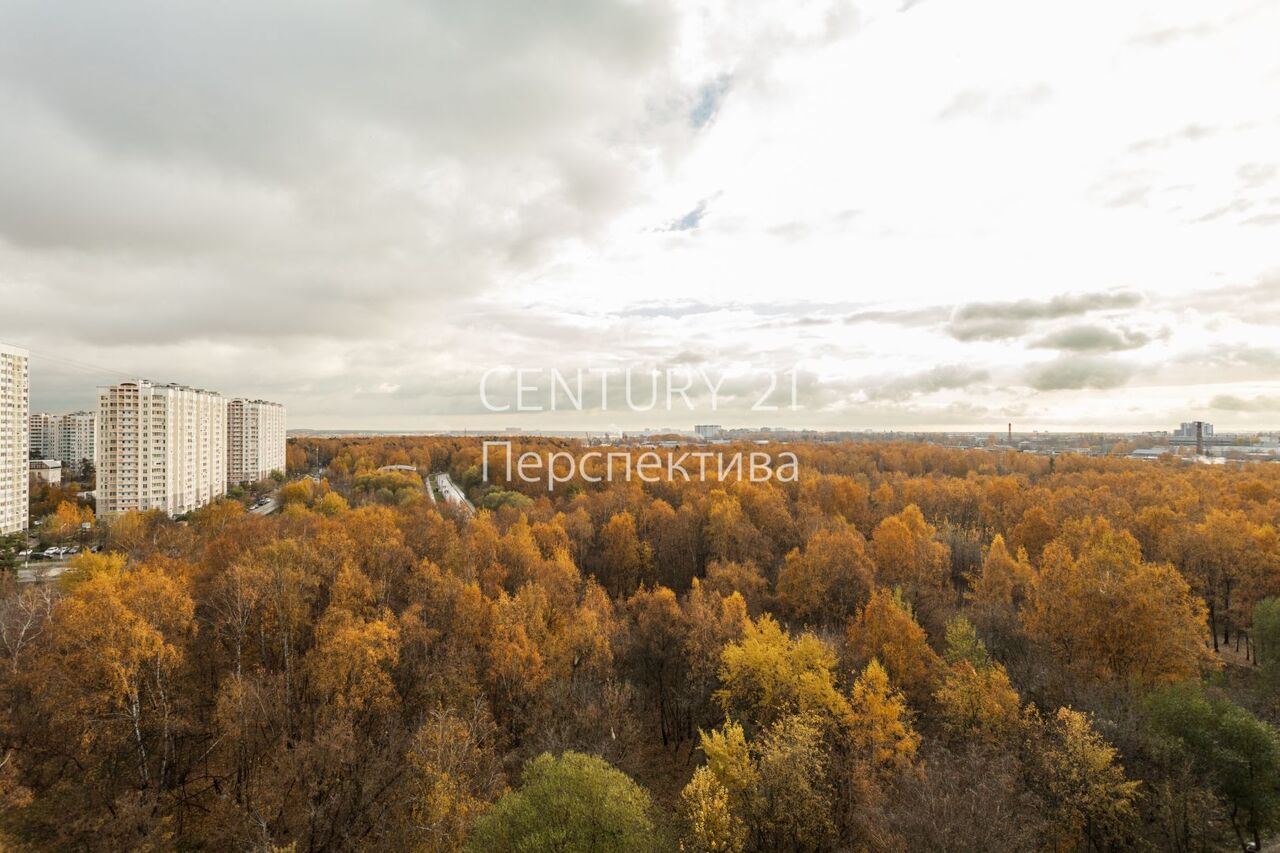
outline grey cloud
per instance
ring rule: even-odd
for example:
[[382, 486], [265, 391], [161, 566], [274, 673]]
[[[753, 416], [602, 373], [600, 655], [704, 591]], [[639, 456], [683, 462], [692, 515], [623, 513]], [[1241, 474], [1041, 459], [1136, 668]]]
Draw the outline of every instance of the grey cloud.
[[1208, 23], [1202, 22], [1193, 25], [1164, 27], [1148, 31], [1135, 36], [1131, 41], [1135, 44], [1151, 47], [1160, 47], [1175, 42], [1202, 37], [1212, 34], [1216, 28]]
[[960, 91], [953, 98], [938, 114], [938, 119], [945, 120], [978, 117], [1002, 120], [1019, 117], [1028, 110], [1052, 98], [1052, 89], [1044, 82], [1025, 88], [999, 93], [994, 93], [972, 89]]
[[1249, 199], [1236, 199], [1228, 203], [1213, 209], [1195, 219], [1196, 222], [1206, 222], [1213, 221], [1233, 213], [1242, 213], [1249, 210], [1253, 204]]
[[1184, 143], [1199, 141], [1214, 136], [1220, 132], [1220, 128], [1194, 123], [1190, 123], [1169, 134], [1140, 140], [1130, 145], [1130, 151], [1138, 153], [1167, 148]]
[[1144, 204], [1152, 188], [1147, 185], [1138, 185], [1125, 190], [1107, 200], [1104, 205], [1109, 208], [1120, 208]]
[[950, 309], [938, 306], [921, 308], [896, 310], [892, 309], [868, 309], [852, 312], [844, 317], [844, 322], [849, 324], [876, 323], [914, 327], [932, 325], [947, 320], [951, 313]]
[[1270, 183], [1276, 176], [1279, 168], [1273, 163], [1248, 163], [1240, 166], [1237, 170], [1237, 176], [1242, 183], [1249, 187], [1254, 188]]
[[1190, 360], [1222, 367], [1252, 367], [1268, 369], [1280, 369], [1280, 351], [1261, 347], [1241, 346], [1217, 346], [1205, 352], [1192, 354], [1186, 357]]
[[1119, 362], [1096, 357], [1064, 356], [1050, 362], [1034, 366], [1027, 371], [1026, 384], [1039, 391], [1097, 389], [1109, 389], [1124, 385], [1134, 371], [1132, 366]]
[[1212, 398], [1209, 405], [1211, 409], [1236, 412], [1250, 412], [1263, 413], [1280, 412], [1280, 396], [1260, 396], [1252, 398], [1244, 398], [1233, 395], [1221, 394]]
[[1151, 342], [1151, 336], [1143, 332], [1127, 329], [1118, 330], [1096, 325], [1077, 325], [1052, 332], [1031, 343], [1031, 347], [1054, 349], [1077, 352], [1109, 352], [1130, 350], [1140, 348]]
[[867, 389], [868, 399], [900, 401], [908, 399], [916, 394], [936, 392], [942, 390], [964, 388], [990, 379], [989, 371], [961, 365], [941, 365], [925, 371], [882, 381]]
[[385, 332], [442, 304], [474, 296], [536, 263], [567, 240], [590, 242], [616, 211], [634, 201], [656, 160], [676, 162], [696, 133], [678, 105], [694, 99], [669, 72], [678, 21], [671, 5], [563, 0], [535, 8], [513, 0], [402, 4], [378, 10], [294, 2], [270, 6], [236, 0], [181, 9], [131, 1], [60, 16], [44, 3], [17, 1], [0, 6], [0, 108], [6, 116], [0, 154], [0, 291], [17, 293], [0, 315], [0, 337], [16, 337], [48, 315], [42, 292], [69, 306], [63, 330], [71, 340], [123, 344], [141, 335], [166, 340], [264, 341], [279, 335], [349, 338]]
[[1084, 315], [1097, 311], [1134, 308], [1143, 302], [1142, 294], [1132, 291], [1107, 291], [1089, 293], [1060, 295], [1047, 300], [1022, 300], [1006, 302], [969, 303], [956, 309], [948, 325], [950, 335], [960, 341], [997, 340], [1018, 337], [1028, 332], [1035, 321], [1051, 320]]

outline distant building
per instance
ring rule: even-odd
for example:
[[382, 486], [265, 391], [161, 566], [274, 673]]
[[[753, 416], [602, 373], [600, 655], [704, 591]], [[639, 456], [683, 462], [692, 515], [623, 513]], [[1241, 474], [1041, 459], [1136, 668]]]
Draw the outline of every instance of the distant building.
[[285, 472], [286, 465], [286, 418], [285, 407], [277, 403], [236, 398], [229, 401], [227, 408], [227, 480], [232, 484], [255, 482], [268, 478], [273, 471]]
[[227, 400], [219, 393], [177, 385], [157, 385], [143, 379], [99, 388], [96, 455], [97, 479], [97, 508], [100, 515], [159, 509], [173, 516], [192, 511], [224, 495], [227, 487]]
[[707, 439], [719, 437], [723, 431], [722, 426], [713, 424], [706, 424], [702, 425], [695, 425], [694, 430], [695, 434], [700, 438]]
[[29, 450], [30, 446], [29, 399], [29, 353], [23, 349], [0, 343], [0, 535], [25, 530], [28, 525], [29, 503]]
[[37, 482], [52, 485], [60, 485], [62, 481], [62, 463], [56, 459], [32, 459], [29, 465], [31, 479]]
[[36, 413], [30, 414], [31, 452], [32, 459], [58, 459], [66, 470], [76, 471], [85, 461], [93, 462], [95, 453], [96, 417], [94, 413], [81, 411], [63, 415]]
[[30, 413], [29, 418], [29, 449], [30, 457], [34, 459], [54, 458], [56, 454], [56, 439], [55, 424], [56, 416], [46, 413]]
[[1202, 448], [1221, 447], [1229, 447], [1235, 444], [1234, 436], [1215, 436], [1213, 424], [1200, 421], [1183, 422], [1170, 438], [1170, 445], [1178, 447], [1198, 447]]

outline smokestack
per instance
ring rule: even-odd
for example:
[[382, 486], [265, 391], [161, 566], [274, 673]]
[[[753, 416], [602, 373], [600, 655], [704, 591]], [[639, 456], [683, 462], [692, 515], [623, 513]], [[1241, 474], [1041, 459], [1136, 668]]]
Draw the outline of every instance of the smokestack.
[[1012, 446], [1012, 425], [1010, 422], [1008, 425], [1008, 443]]
[[1196, 448], [1197, 456], [1204, 456], [1203, 428], [1204, 424], [1203, 421], [1195, 421], [1196, 439]]

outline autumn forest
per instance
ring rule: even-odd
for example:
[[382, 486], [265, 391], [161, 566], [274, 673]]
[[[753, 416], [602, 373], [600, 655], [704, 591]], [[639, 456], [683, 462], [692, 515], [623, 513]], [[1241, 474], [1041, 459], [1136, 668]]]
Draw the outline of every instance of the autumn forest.
[[[278, 513], [258, 516], [230, 498], [175, 521], [156, 513], [95, 520], [93, 542], [56, 581], [20, 583], [14, 571], [0, 577], [0, 850], [379, 851], [1060, 851], [1265, 849], [1280, 825], [1280, 464], [1194, 465], [885, 443], [795, 443], [796, 482], [666, 480], [562, 483], [483, 482], [478, 438], [294, 438]], [[446, 471], [476, 505], [476, 514], [445, 501], [423, 475]], [[583, 454], [576, 442], [526, 438], [524, 447]], [[92, 514], [69, 503], [53, 508], [75, 527]]]

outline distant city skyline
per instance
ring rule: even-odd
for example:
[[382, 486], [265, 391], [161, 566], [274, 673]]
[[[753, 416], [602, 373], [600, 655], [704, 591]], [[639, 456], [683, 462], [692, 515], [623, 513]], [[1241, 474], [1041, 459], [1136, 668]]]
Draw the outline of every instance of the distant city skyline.
[[[286, 10], [241, 2], [182, 9], [127, 2], [74, 17], [25, 0], [0, 8], [0, 98], [7, 120], [0, 151], [0, 340], [29, 349], [31, 411], [92, 409], [97, 385], [144, 378], [283, 402], [296, 429], [616, 430], [709, 423], [860, 430], [1156, 430], [1203, 418], [1223, 431], [1280, 429], [1280, 5], [1243, 2], [1076, 3], [765, 0], [745, 6], [616, 0], [542, 8], [511, 0], [394, 6], [374, 16], [352, 6]], [[759, 414], [742, 395], [715, 410], [487, 413], [477, 393], [483, 372], [499, 366], [567, 369], [606, 364], [641, 369], [698, 368], [747, 379], [750, 369], [800, 370], [799, 411]]]

